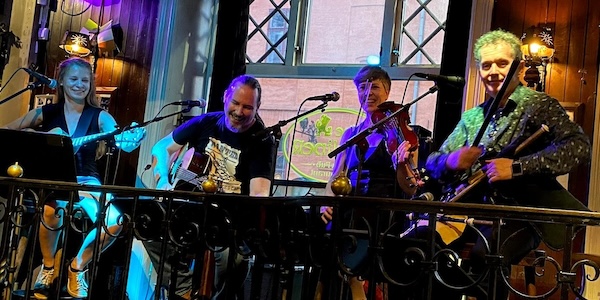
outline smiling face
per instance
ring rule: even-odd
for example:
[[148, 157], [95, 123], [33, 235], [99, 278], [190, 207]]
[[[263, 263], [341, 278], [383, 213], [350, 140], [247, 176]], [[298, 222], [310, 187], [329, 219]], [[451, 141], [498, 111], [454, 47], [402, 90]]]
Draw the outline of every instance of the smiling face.
[[384, 102], [388, 100], [389, 94], [389, 88], [384, 82], [379, 79], [376, 79], [371, 82], [371, 86], [367, 96], [367, 90], [369, 87], [369, 82], [364, 82], [360, 83], [357, 87], [358, 98], [362, 108], [366, 113], [371, 113], [377, 110], [377, 106]]
[[78, 65], [72, 65], [65, 71], [64, 75], [59, 80], [65, 96], [65, 100], [70, 100], [81, 104], [85, 103], [86, 98], [90, 92], [91, 84], [91, 77], [92, 75], [89, 69], [83, 67]]
[[228, 129], [234, 132], [243, 132], [249, 129], [254, 124], [257, 110], [258, 110], [258, 90], [251, 87], [251, 86], [244, 84], [238, 84], [228, 89], [231, 90], [225, 93], [224, 106], [226, 117], [226, 125]]
[[[500, 43], [490, 44], [481, 47], [480, 52], [481, 58], [479, 64], [479, 75], [486, 89], [487, 94], [492, 97], [496, 97], [509, 71], [515, 56], [510, 45], [501, 41]], [[513, 90], [519, 83], [518, 76], [513, 76], [507, 90]]]

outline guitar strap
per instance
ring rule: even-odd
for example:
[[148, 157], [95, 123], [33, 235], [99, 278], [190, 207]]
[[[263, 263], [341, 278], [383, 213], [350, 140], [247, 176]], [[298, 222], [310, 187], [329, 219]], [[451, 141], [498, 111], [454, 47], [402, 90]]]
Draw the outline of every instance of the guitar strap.
[[94, 114], [94, 110], [89, 106], [86, 105], [79, 120], [75, 131], [73, 135], [72, 134], [72, 138], [84, 136], [86, 135], [92, 119]]

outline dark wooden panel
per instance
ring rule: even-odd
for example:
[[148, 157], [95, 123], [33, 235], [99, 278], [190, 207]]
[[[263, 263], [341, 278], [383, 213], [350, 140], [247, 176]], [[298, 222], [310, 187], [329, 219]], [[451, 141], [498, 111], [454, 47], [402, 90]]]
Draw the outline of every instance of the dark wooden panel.
[[561, 101], [566, 99], [565, 89], [565, 85], [567, 73], [567, 56], [569, 49], [568, 45], [569, 43], [570, 21], [572, 6], [572, 1], [558, 1], [557, 5], [556, 16], [554, 27], [555, 33], [555, 54], [552, 62], [549, 68], [550, 73], [547, 79], [548, 93]]
[[578, 74], [581, 76], [582, 88], [580, 93], [581, 102], [585, 103], [585, 109], [584, 128], [589, 134], [592, 139], [595, 108], [595, 95], [598, 79], [598, 68], [600, 64], [599, 60], [600, 50], [600, 2], [596, 1], [590, 0], [588, 9], [587, 22], [585, 25], [585, 40], [583, 45], [584, 49], [583, 58], [583, 70], [586, 74]]
[[[58, 9], [56, 13], [51, 14], [50, 26], [51, 36], [48, 45], [48, 54], [47, 58], [48, 74], [54, 74], [57, 65], [68, 56], [58, 46], [66, 30], [79, 31], [87, 19], [92, 19], [101, 26], [110, 20], [122, 27], [124, 35], [120, 54], [115, 57], [98, 58], [96, 65], [96, 80], [97, 86], [110, 86], [119, 88], [114, 94], [108, 109], [120, 125], [127, 125], [134, 121], [143, 121], [148, 85], [150, 65], [152, 58], [156, 17], [158, 12], [159, 0], [122, 0], [118, 4], [101, 8], [97, 6], [93, 6], [81, 15], [71, 17], [61, 11], [60, 7], [64, 4], [64, 9], [68, 14], [82, 12], [88, 4], [79, 0], [65, 0]], [[135, 150], [132, 154], [122, 154], [118, 168], [112, 167], [111, 172], [117, 171], [116, 184], [132, 185], [135, 179], [138, 154]]]
[[[581, 47], [580, 54], [583, 58], [583, 65], [582, 69], [586, 71], [586, 74], [577, 74], [581, 83], [581, 89], [577, 91], [584, 106], [584, 117], [582, 122], [582, 126], [592, 142], [594, 138], [593, 133], [595, 114], [596, 99], [597, 95], [595, 94], [598, 81], [598, 69], [600, 65], [599, 57], [600, 37], [600, 30], [598, 27], [600, 24], [600, 2], [593, 0], [589, 0], [587, 20], [585, 30], [585, 42]], [[574, 174], [570, 178], [569, 185], [570, 189], [578, 199], [585, 199], [587, 204], [589, 185], [589, 179], [590, 165], [586, 165], [577, 169]]]
[[586, 28], [588, 4], [590, 0], [586, 1], [576, 1], [573, 2], [570, 20], [570, 30], [568, 33], [569, 38], [568, 42], [567, 69], [565, 84], [565, 97], [562, 101], [567, 101], [582, 102], [580, 92], [582, 85], [579, 72], [583, 67], [583, 55], [585, 52], [584, 48]]

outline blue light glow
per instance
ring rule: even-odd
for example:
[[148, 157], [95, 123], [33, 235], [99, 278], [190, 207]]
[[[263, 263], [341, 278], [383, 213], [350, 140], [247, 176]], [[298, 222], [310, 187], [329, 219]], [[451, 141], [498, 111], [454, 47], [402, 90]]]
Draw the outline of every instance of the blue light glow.
[[371, 55], [367, 57], [367, 64], [372, 66], [376, 66], [380, 65], [380, 57], [375, 55]]

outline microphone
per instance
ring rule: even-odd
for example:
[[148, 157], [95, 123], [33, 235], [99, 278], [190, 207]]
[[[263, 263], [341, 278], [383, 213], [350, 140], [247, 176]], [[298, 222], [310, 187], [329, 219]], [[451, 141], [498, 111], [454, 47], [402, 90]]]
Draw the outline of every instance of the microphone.
[[206, 102], [204, 99], [201, 99], [197, 100], [191, 100], [177, 101], [169, 103], [168, 105], [178, 105], [183, 106], [198, 107], [202, 108], [206, 107]]
[[[430, 192], [427, 192], [423, 193], [418, 196], [411, 198], [411, 200], [420, 200], [433, 201], [434, 199], [434, 195]], [[411, 221], [422, 219], [427, 219], [426, 215], [428, 214], [422, 214], [416, 213], [412, 213], [406, 214], [407, 219]]]
[[310, 97], [305, 100], [307, 100], [311, 101], [314, 100], [327, 102], [332, 101], [334, 102], [339, 100], [340, 96], [339, 93], [334, 91], [330, 94], [321, 95], [317, 96]]
[[433, 201], [434, 199], [434, 195], [430, 192], [426, 192], [416, 197], [414, 197], [410, 200], [420, 200]]
[[450, 76], [440, 75], [421, 73], [414, 73], [415, 76], [426, 79], [431, 81], [447, 83], [458, 85], [464, 85], [466, 80], [462, 77], [458, 76]]
[[58, 85], [56, 80], [48, 77], [40, 73], [34, 71], [28, 68], [24, 68], [25, 71], [31, 76], [37, 79], [37, 81], [47, 86], [52, 89], [55, 89]]

